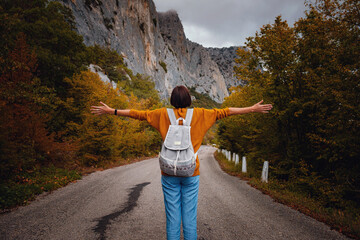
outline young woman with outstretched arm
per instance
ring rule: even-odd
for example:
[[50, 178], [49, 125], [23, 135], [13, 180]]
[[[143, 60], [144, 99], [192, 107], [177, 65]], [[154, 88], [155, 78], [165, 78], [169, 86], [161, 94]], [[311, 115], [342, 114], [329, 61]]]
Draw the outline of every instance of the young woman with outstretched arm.
[[[197, 207], [199, 183], [199, 170], [200, 162], [196, 155], [196, 166], [192, 177], [183, 177], [168, 175], [162, 171], [161, 181], [162, 185], [166, 215], [167, 240], [179, 240], [181, 223], [183, 227], [184, 240], [197, 240]], [[207, 131], [217, 120], [234, 115], [252, 113], [268, 113], [272, 108], [272, 104], [263, 104], [262, 100], [250, 107], [238, 108], [212, 109], [194, 108], [191, 123], [191, 141], [195, 153], [199, 150], [204, 136]], [[129, 117], [141, 120], [146, 120], [148, 123], [159, 131], [164, 142], [170, 123], [167, 109], [163, 108], [152, 110], [140, 111], [132, 109], [113, 109], [101, 101], [102, 106], [91, 106], [91, 112], [96, 115], [101, 115], [105, 114]], [[170, 101], [174, 109], [173, 109], [176, 119], [181, 118], [185, 119], [187, 111], [187, 107], [191, 106], [191, 97], [187, 88], [183, 86], [176, 86], [172, 92]]]

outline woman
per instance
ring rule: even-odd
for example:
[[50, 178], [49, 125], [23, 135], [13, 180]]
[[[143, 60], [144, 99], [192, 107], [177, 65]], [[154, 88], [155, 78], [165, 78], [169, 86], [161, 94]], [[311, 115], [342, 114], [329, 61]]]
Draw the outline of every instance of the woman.
[[[191, 177], [179, 177], [167, 175], [163, 171], [161, 178], [166, 214], [167, 240], [180, 239], [180, 232], [181, 220], [183, 225], [183, 232], [185, 240], [197, 239], [197, 207], [199, 183], [199, 160], [197, 156], [196, 161], [196, 165], [194, 173]], [[260, 104], [264, 101], [262, 101], [250, 107], [240, 108], [236, 108], [214, 109], [210, 110], [201, 108], [194, 108], [191, 124], [191, 139], [195, 153], [199, 150], [204, 136], [208, 129], [218, 120], [228, 116], [257, 112], [262, 113], [267, 113], [273, 106], [269, 104]], [[131, 109], [119, 110], [108, 107], [105, 103], [99, 102], [104, 106], [91, 106], [91, 112], [97, 115], [106, 114], [123, 116], [147, 121], [160, 132], [163, 140], [165, 139], [170, 123], [166, 107], [154, 110], [140, 111]], [[173, 107], [176, 118], [185, 118], [187, 109], [191, 104], [191, 97], [187, 88], [183, 86], [176, 86], [172, 92], [170, 102]]]

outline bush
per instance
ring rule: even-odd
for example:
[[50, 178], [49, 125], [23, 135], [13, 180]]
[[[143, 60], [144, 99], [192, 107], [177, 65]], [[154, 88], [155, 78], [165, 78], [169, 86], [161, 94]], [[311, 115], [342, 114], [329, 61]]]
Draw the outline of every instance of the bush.
[[165, 72], [166, 74], [167, 72], [167, 66], [165, 62], [161, 61], [159, 61], [159, 63]]

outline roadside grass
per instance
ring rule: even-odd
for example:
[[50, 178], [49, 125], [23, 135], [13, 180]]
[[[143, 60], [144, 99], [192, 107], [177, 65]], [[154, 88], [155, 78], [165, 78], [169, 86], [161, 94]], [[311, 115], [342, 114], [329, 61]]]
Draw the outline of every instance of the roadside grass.
[[74, 170], [69, 170], [58, 168], [54, 166], [48, 166], [50, 167], [36, 168], [31, 169], [33, 170], [22, 171], [17, 174], [10, 179], [6, 181], [0, 181], [0, 208], [4, 210], [4, 209], [8, 209], [13, 208], [20, 205], [24, 205], [35, 198], [38, 195], [44, 192], [50, 192], [66, 185], [71, 182], [75, 181], [81, 178], [81, 174]]
[[334, 229], [347, 236], [356, 239], [360, 239], [360, 209], [350, 207], [344, 210], [330, 207], [323, 202], [309, 196], [296, 192], [290, 190], [289, 183], [278, 181], [270, 178], [268, 183], [262, 182], [259, 178], [251, 177], [249, 174], [241, 172], [241, 164], [235, 166], [233, 162], [229, 162], [224, 155], [216, 151], [214, 154], [215, 159], [217, 160], [222, 170], [229, 174], [240, 178], [247, 181], [249, 185], [272, 197], [276, 201], [286, 205], [320, 221], [325, 223]]
[[107, 162], [97, 167], [75, 166], [67, 167], [69, 169], [56, 167], [53, 165], [46, 167], [35, 167], [30, 170], [24, 170], [19, 172], [10, 179], [6, 180], [0, 180], [0, 212], [7, 212], [19, 206], [26, 205], [33, 200], [39, 195], [45, 192], [51, 192], [57, 189], [65, 186], [72, 182], [75, 182], [84, 176], [96, 171], [101, 171], [112, 168], [137, 162], [155, 157], [154, 155], [149, 157], [144, 157], [121, 159]]

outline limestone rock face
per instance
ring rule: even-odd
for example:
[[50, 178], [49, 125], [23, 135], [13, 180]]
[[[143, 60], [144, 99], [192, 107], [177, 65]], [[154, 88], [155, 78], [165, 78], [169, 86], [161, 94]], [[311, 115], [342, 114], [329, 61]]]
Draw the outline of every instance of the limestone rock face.
[[162, 98], [168, 99], [173, 88], [178, 85], [184, 85], [195, 88], [199, 93], [208, 93], [211, 98], [218, 102], [222, 102], [224, 98], [228, 96], [228, 92], [223, 75], [217, 63], [213, 61], [207, 49], [186, 39], [180, 19], [175, 11], [169, 11], [165, 13], [157, 13], [153, 0], [56, 0], [67, 6], [72, 10], [75, 20], [78, 33], [83, 36], [85, 45], [94, 45], [107, 46], [123, 55], [128, 67], [135, 73], [145, 74], [151, 77]]
[[236, 54], [236, 50], [240, 47], [236, 46], [231, 46], [233, 47], [221, 48], [206, 48], [210, 55], [212, 60], [217, 63], [218, 66], [225, 80], [225, 82], [228, 89], [232, 86], [244, 85], [244, 82], [236, 78], [233, 68], [236, 65], [234, 59], [238, 57]]
[[207, 94], [218, 102], [222, 102], [223, 98], [228, 96], [228, 93], [224, 79], [216, 63], [212, 60], [208, 51], [202, 46], [187, 39], [184, 33], [183, 27], [178, 15], [175, 11], [169, 11], [164, 13], [158, 13], [160, 27], [160, 31], [165, 42], [168, 44], [170, 52], [172, 52], [178, 60], [178, 70], [181, 74], [180, 79], [186, 86], [194, 87], [197, 92]]
[[103, 82], [107, 84], [110, 83], [113, 89], [116, 89], [117, 85], [116, 83], [110, 80], [106, 74], [105, 74], [100, 66], [92, 64], [90, 64], [88, 68], [91, 72], [96, 73], [97, 73], [100, 78]]

